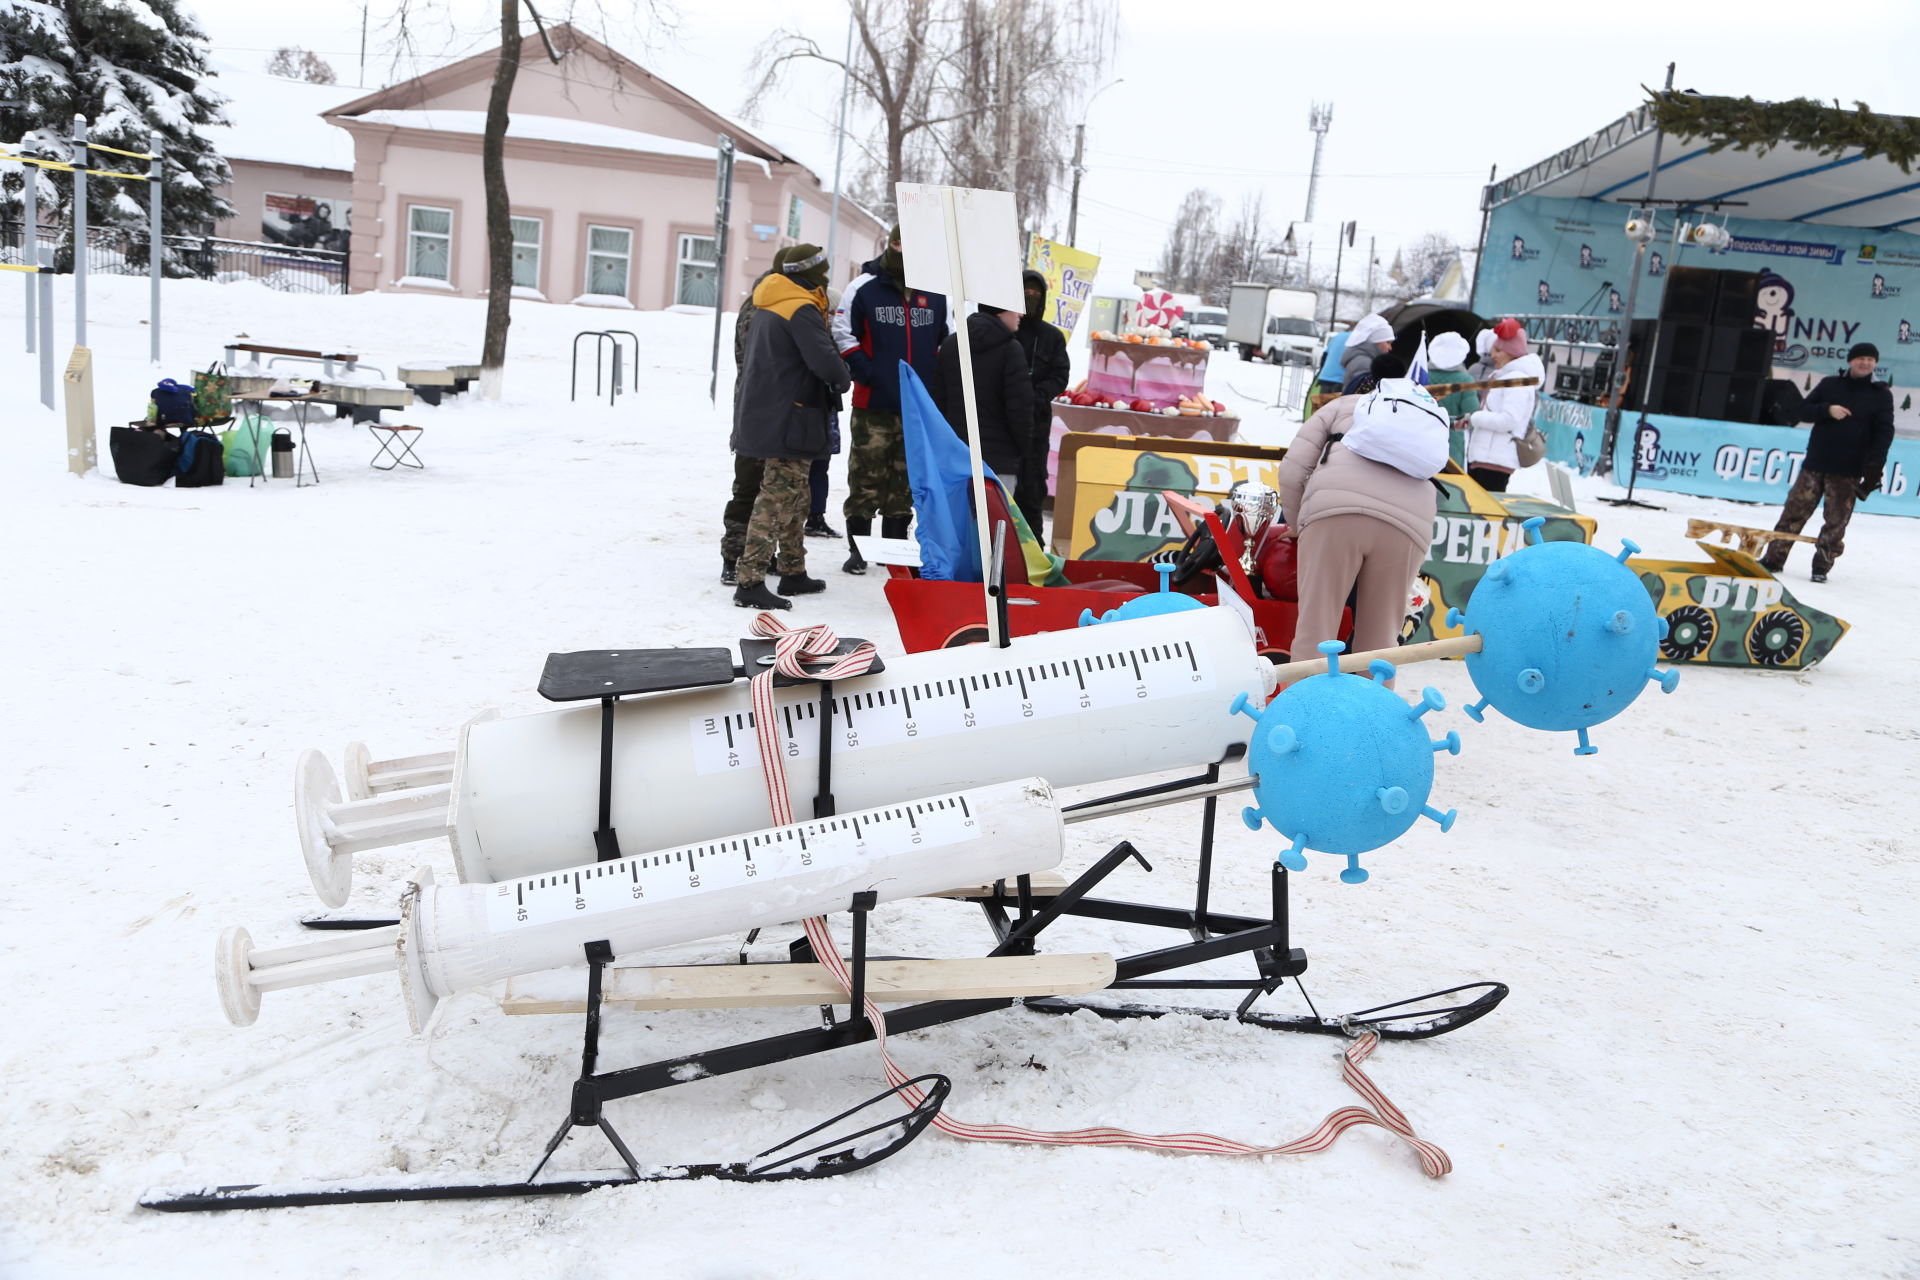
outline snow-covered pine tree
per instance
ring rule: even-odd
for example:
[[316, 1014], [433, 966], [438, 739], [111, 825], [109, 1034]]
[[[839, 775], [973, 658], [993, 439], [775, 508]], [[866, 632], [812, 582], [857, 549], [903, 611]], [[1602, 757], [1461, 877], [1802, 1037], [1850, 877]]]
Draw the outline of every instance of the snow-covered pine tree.
[[[203, 234], [232, 209], [219, 191], [231, 181], [228, 167], [201, 131], [222, 121], [222, 97], [212, 89], [204, 34], [175, 0], [0, 0], [0, 101], [17, 100], [21, 106], [0, 107], [0, 144], [24, 154], [70, 161], [73, 115], [86, 117], [91, 141], [135, 152], [146, 151], [150, 133], [160, 137], [167, 166], [162, 211], [164, 234]], [[94, 178], [87, 183], [89, 225], [126, 229], [142, 264], [148, 213], [145, 184]], [[38, 195], [41, 220], [65, 226], [74, 183], [70, 174], [42, 172]], [[20, 164], [0, 164], [0, 219], [18, 224], [22, 216]], [[95, 151], [91, 168], [145, 173], [146, 162]], [[166, 260], [167, 274], [190, 274], [173, 251]]]

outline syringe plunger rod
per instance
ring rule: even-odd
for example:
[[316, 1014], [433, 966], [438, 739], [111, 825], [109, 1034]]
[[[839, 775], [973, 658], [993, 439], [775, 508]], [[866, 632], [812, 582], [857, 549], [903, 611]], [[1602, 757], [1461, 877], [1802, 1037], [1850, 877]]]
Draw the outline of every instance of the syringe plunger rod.
[[440, 997], [511, 977], [579, 963], [586, 943], [604, 940], [620, 955], [846, 909], [855, 893], [873, 889], [883, 902], [1050, 869], [1063, 856], [1064, 836], [1058, 803], [1045, 780], [1029, 778], [488, 885], [438, 885], [422, 870], [402, 901], [403, 924], [385, 931], [257, 951], [243, 929], [226, 931], [216, 956], [223, 1006], [237, 1026], [254, 1021], [262, 992], [399, 969], [411, 1021], [420, 1030]]

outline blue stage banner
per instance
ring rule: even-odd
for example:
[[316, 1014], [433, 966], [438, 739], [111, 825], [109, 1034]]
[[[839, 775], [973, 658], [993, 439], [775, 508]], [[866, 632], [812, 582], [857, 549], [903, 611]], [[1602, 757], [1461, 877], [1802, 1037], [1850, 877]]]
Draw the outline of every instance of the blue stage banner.
[[[1774, 334], [1771, 376], [1790, 380], [1805, 395], [1822, 376], [1843, 371], [1846, 352], [1855, 342], [1873, 342], [1880, 351], [1879, 377], [1893, 386], [1897, 425], [1920, 428], [1920, 235], [1859, 228], [1733, 218], [1727, 223], [1733, 244], [1723, 253], [1675, 243], [1664, 233], [1648, 245], [1635, 318], [1657, 317], [1668, 272], [1674, 266], [1758, 272], [1761, 277], [1753, 324]], [[1610, 202], [1525, 197], [1493, 209], [1475, 283], [1473, 310], [1490, 319], [1513, 313], [1581, 314], [1623, 318], [1635, 247], [1623, 234], [1630, 207]], [[1662, 211], [1658, 225], [1669, 228], [1672, 214]]]
[[[1623, 414], [1615, 450], [1613, 479], [1624, 487], [1630, 465], [1639, 467], [1635, 487], [1781, 506], [1804, 459], [1810, 429], [1754, 425], [1631, 412]], [[1592, 474], [1604, 428], [1605, 408], [1542, 396], [1534, 420], [1548, 440], [1547, 457], [1584, 475]], [[1883, 489], [1857, 508], [1865, 513], [1920, 517], [1920, 441], [1896, 437], [1883, 476]]]

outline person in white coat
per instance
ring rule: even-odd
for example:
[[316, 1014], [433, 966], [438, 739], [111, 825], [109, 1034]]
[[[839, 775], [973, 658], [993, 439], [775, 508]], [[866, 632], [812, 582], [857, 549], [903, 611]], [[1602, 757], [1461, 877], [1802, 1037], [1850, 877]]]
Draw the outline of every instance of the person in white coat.
[[[1469, 415], [1466, 453], [1468, 474], [1486, 490], [1505, 492], [1512, 473], [1520, 467], [1515, 444], [1528, 433], [1537, 404], [1537, 386], [1498, 388], [1484, 393], [1483, 408]], [[1493, 363], [1495, 380], [1527, 378], [1544, 380], [1544, 365], [1531, 350], [1525, 331], [1518, 322], [1510, 318], [1496, 324], [1489, 354]]]

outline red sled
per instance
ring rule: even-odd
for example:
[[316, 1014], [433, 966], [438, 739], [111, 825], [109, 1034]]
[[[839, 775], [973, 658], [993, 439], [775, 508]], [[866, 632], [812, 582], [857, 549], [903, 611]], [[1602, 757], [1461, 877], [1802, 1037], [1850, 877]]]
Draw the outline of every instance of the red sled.
[[[1012, 638], [1077, 627], [1085, 610], [1099, 617], [1138, 595], [1160, 589], [1160, 575], [1150, 563], [1095, 560], [1067, 560], [1062, 567], [1070, 585], [1036, 586], [1029, 583], [1021, 556], [1011, 554], [1005, 559], [1007, 632]], [[884, 591], [905, 650], [912, 653], [987, 641], [986, 598], [979, 582], [923, 580], [913, 568], [891, 565]], [[1257, 592], [1240, 563], [1242, 540], [1237, 529], [1229, 530], [1208, 506], [1169, 492], [1166, 497], [1187, 532], [1202, 522], [1222, 552], [1220, 569], [1177, 588], [1208, 606], [1219, 604], [1218, 584], [1223, 575], [1235, 600], [1251, 613], [1257, 651], [1275, 662], [1287, 662], [1297, 619], [1297, 605], [1292, 601], [1266, 598]], [[1339, 638], [1351, 639], [1351, 611], [1343, 609]], [[1002, 511], [997, 492], [989, 497], [990, 513]]]

